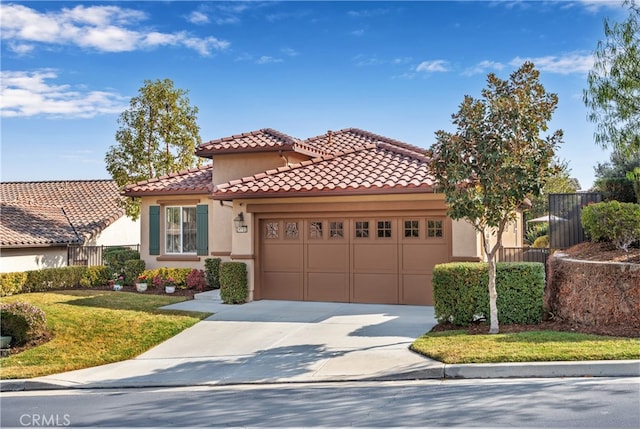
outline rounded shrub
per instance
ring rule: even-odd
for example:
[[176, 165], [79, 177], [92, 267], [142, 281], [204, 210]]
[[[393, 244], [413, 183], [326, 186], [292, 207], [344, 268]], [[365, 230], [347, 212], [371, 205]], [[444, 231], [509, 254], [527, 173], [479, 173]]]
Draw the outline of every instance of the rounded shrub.
[[36, 340], [45, 334], [47, 330], [45, 313], [40, 309], [28, 303], [17, 301], [18, 302], [0, 304], [0, 331], [2, 336], [12, 336], [12, 345], [19, 346], [23, 345], [32, 340]]
[[540, 236], [536, 238], [532, 246], [534, 248], [548, 248], [549, 246], [549, 240], [548, 235], [543, 235], [545, 236]]
[[220, 258], [208, 258], [204, 260], [205, 264], [205, 270], [207, 283], [211, 288], [216, 289], [220, 289], [220, 279], [219, 281], [221, 260]]
[[221, 264], [220, 271], [220, 295], [223, 302], [229, 304], [238, 304], [246, 302], [248, 294], [248, 286], [246, 264], [241, 262], [226, 262]]
[[583, 208], [581, 215], [581, 220], [583, 228], [592, 241], [596, 242], [598, 241], [611, 242], [618, 248], [627, 252], [629, 246], [636, 241], [640, 241], [640, 204], [628, 203], [621, 203], [617, 201], [611, 201], [591, 204]]
[[124, 276], [125, 284], [129, 285], [133, 285], [136, 281], [139, 276], [144, 272], [145, 268], [145, 261], [140, 259], [133, 259], [125, 261], [124, 269]]

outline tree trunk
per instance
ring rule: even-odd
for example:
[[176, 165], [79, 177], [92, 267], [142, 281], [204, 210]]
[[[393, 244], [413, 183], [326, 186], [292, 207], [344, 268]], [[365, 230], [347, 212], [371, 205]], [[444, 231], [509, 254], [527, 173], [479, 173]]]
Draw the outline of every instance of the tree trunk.
[[489, 296], [490, 318], [490, 327], [489, 334], [495, 334], [499, 333], [499, 328], [497, 302], [496, 277], [496, 255], [501, 243], [502, 228], [500, 228], [498, 232], [497, 242], [491, 249], [490, 242], [490, 231], [483, 231], [482, 235], [485, 252], [487, 256], [489, 275], [489, 282], [488, 286]]

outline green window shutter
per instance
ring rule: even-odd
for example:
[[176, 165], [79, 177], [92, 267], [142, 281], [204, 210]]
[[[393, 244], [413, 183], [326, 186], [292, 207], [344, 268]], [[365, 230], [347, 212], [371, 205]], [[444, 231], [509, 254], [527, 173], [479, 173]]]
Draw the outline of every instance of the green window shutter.
[[208, 205], [197, 205], [196, 210], [196, 225], [197, 255], [208, 255]]
[[149, 206], [149, 255], [160, 255], [160, 206]]

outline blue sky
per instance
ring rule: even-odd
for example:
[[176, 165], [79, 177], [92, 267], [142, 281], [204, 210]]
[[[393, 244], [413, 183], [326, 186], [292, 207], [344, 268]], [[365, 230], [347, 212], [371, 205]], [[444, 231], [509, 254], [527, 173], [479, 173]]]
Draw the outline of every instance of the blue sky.
[[179, 1], [145, 2], [15, 2], [1, 1], [1, 65], [2, 75], [0, 177], [2, 181], [62, 180], [110, 178], [104, 166], [104, 155], [114, 142], [118, 116], [147, 79], [172, 79], [177, 87], [187, 90], [192, 104], [199, 108], [198, 121], [203, 141], [269, 127], [301, 139], [352, 126], [426, 148], [434, 142], [434, 132], [440, 129], [452, 131], [451, 114], [456, 112], [465, 95], [479, 97], [490, 71], [505, 79], [526, 60], [533, 61], [547, 90], [559, 94], [559, 105], [549, 130], [563, 129], [565, 141], [559, 152], [585, 190], [594, 183], [593, 166], [608, 159], [610, 154], [593, 144], [593, 125], [587, 122], [582, 96], [595, 47], [603, 37], [603, 17], [621, 21], [627, 13], [617, 1], [586, 1], [360, 2], [267, 1], [201, 2]]

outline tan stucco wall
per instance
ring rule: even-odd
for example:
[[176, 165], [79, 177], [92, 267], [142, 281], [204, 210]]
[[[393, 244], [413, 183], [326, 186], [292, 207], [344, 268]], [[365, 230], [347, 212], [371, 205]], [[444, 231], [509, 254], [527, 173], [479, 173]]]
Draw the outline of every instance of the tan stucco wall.
[[46, 247], [42, 248], [7, 248], [0, 250], [0, 272], [4, 273], [9, 272], [18, 272], [48, 268], [63, 267], [67, 265], [67, 251], [66, 247]]
[[454, 258], [465, 259], [469, 258], [472, 259], [481, 257], [481, 237], [470, 223], [464, 220], [458, 220], [456, 221], [452, 221], [452, 255]]
[[[212, 242], [214, 233], [215, 215], [213, 208], [214, 204], [218, 205], [220, 204], [208, 198], [208, 195], [202, 194], [194, 195], [163, 196], [151, 197], [143, 197], [142, 200], [140, 222], [141, 226], [140, 231], [140, 254], [145, 263], [146, 269], [154, 269], [163, 267], [186, 268], [193, 268], [204, 269], [204, 259], [209, 256], [194, 256], [191, 258], [196, 260], [183, 260], [179, 257], [172, 258], [164, 254], [165, 244], [164, 230], [165, 214], [164, 207], [179, 205], [192, 205], [209, 204], [209, 218], [208, 223], [209, 237], [209, 252], [212, 248]], [[149, 205], [161, 205], [160, 216], [160, 255], [149, 255]], [[168, 258], [162, 261], [161, 258]]]
[[[271, 169], [286, 166], [286, 159], [277, 152], [267, 152], [265, 153], [249, 153], [216, 155], [213, 159], [213, 183], [218, 184], [225, 183], [232, 180], [254, 175]], [[290, 153], [284, 153], [286, 157], [291, 158]]]

